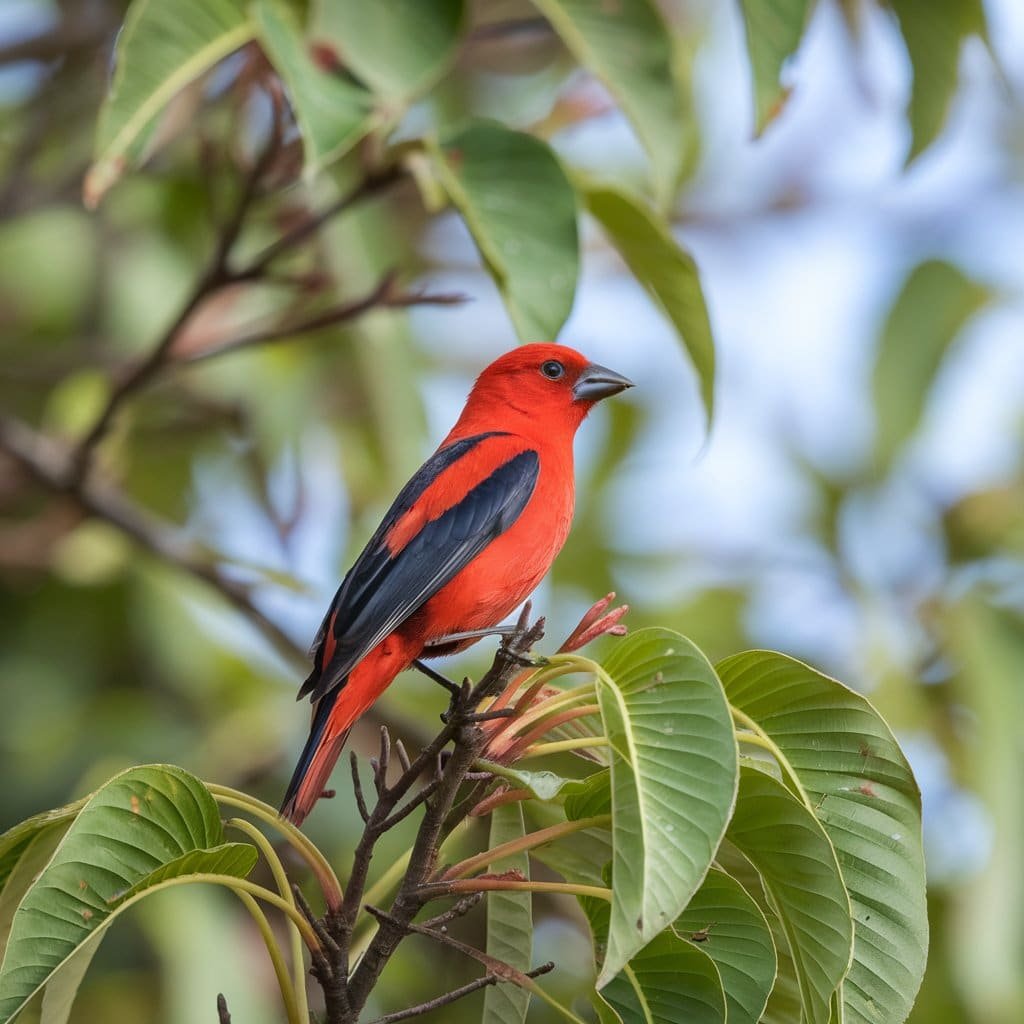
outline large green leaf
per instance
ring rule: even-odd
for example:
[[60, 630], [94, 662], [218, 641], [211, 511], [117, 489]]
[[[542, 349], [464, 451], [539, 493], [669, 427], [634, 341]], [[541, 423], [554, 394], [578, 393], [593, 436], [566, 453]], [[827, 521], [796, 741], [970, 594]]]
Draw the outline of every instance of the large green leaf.
[[371, 3], [338, 2], [334, 0], [318, 0], [313, 31], [319, 43], [322, 38], [335, 47], [343, 63], [376, 92], [387, 98], [406, 101], [427, 89], [442, 75], [454, 58], [465, 21], [465, 3], [461, 0], [375, 0]]
[[163, 764], [130, 769], [114, 777], [89, 798], [17, 905], [0, 969], [0, 1021], [8, 1022], [29, 999], [61, 969], [81, 975], [83, 958], [91, 957], [103, 929], [142, 892], [141, 882], [151, 887], [194, 872], [242, 877], [252, 869], [258, 853], [249, 844], [225, 844], [217, 805], [201, 782], [180, 769]]
[[910, 768], [889, 727], [864, 697], [793, 659], [772, 652], [754, 651], [733, 656], [717, 666], [731, 702], [754, 720], [777, 745], [799, 779], [836, 851], [855, 918], [854, 960], [844, 986], [846, 1024], [875, 1024], [879, 1018], [897, 1023], [907, 1017], [922, 978], [927, 956], [928, 936], [920, 796]]
[[729, 1024], [758, 1024], [776, 976], [776, 952], [768, 922], [756, 903], [738, 881], [721, 871], [712, 869], [674, 925], [675, 931], [682, 937], [696, 943], [716, 963], [725, 993]]
[[933, 380], [945, 353], [971, 315], [985, 303], [989, 293], [985, 288], [967, 278], [958, 268], [941, 261], [927, 261], [914, 269], [906, 280], [889, 313], [882, 334], [874, 368], [873, 387], [877, 421], [875, 461], [879, 471], [886, 471], [904, 443], [917, 427]]
[[[740, 884], [761, 912], [769, 928], [775, 952], [776, 972], [773, 985], [766, 1005], [759, 1018], [759, 1024], [796, 1024], [801, 1021], [801, 999], [796, 966], [790, 953], [788, 941], [779, 918], [766, 893], [761, 876], [751, 862], [731, 843], [725, 838], [716, 856], [716, 862], [729, 877]], [[842, 1024], [833, 1020], [832, 1024]]]
[[785, 786], [763, 771], [745, 766], [741, 767], [739, 793], [727, 837], [755, 866], [781, 923], [797, 969], [805, 1024], [829, 1024], [831, 995], [842, 982], [850, 962], [853, 934], [850, 905], [833, 847], [818, 820]]
[[[486, 953], [524, 972], [531, 967], [533, 929], [531, 894], [494, 891], [487, 896], [487, 934]], [[515, 985], [491, 985], [485, 993], [483, 1024], [524, 1024], [530, 1001], [530, 991]], [[520, 802], [497, 807], [491, 814], [489, 848], [521, 837], [524, 833], [523, 811]], [[524, 877], [529, 878], [529, 858], [525, 852], [493, 863], [489, 868], [493, 871], [519, 870]]]
[[307, 170], [312, 172], [347, 153], [371, 128], [373, 121], [371, 97], [369, 93], [336, 74], [321, 69], [312, 57], [299, 25], [283, 0], [254, 0], [253, 13], [261, 44], [284, 83], [302, 135]]
[[99, 115], [93, 163], [83, 184], [86, 203], [93, 206], [127, 169], [141, 158], [158, 115], [179, 90], [252, 38], [255, 31], [246, 13], [246, 0], [136, 0], [130, 6], [116, 46], [114, 78]]
[[54, 852], [71, 823], [70, 818], [34, 830], [25, 843], [19, 843], [17, 858], [13, 860], [0, 894], [0, 963], [6, 948], [15, 912], [22, 899]]
[[787, 94], [780, 81], [783, 64], [797, 51], [807, 20], [812, 0], [741, 0], [742, 11], [754, 90], [756, 131], [758, 135], [780, 110]]
[[583, 190], [588, 209], [599, 222], [631, 271], [678, 332], [697, 374], [708, 424], [712, 419], [714, 404], [715, 351], [711, 325], [695, 260], [676, 241], [664, 223], [641, 201], [614, 187], [584, 184]]
[[726, 1024], [726, 1005], [722, 982], [713, 960], [703, 950], [683, 939], [670, 929], [659, 935], [630, 960], [623, 972], [611, 979], [598, 996], [614, 1009], [623, 1024]]
[[62, 807], [35, 815], [16, 825], [0, 836], [0, 893], [5, 889], [10, 875], [17, 865], [28, 847], [38, 834], [57, 824], [68, 824], [77, 814], [88, 798], [83, 798]]
[[629, 0], [613, 3], [598, 3], [593, 0], [534, 0], [579, 61], [600, 77], [618, 101], [650, 157], [659, 207], [668, 206], [685, 167], [693, 145], [693, 112], [679, 72], [682, 64], [674, 50], [673, 40], [656, 6], [651, 0]]
[[554, 340], [572, 309], [579, 265], [575, 193], [552, 150], [541, 140], [490, 121], [477, 121], [444, 139], [435, 150], [437, 172], [450, 198], [461, 213], [501, 293], [521, 341]]
[[612, 872], [613, 894], [608, 942], [598, 982], [600, 988], [623, 969], [635, 954], [676, 919], [705, 876], [726, 826], [735, 800], [737, 780], [737, 750], [730, 714], [720, 682], [704, 655], [687, 638], [667, 629], [643, 629], [618, 643], [598, 679], [598, 701], [611, 752], [610, 770], [613, 850]]
[[908, 163], [916, 158], [939, 134], [945, 122], [950, 104], [957, 87], [960, 50], [965, 39], [970, 35], [986, 33], [986, 22], [982, 0], [891, 0], [891, 6], [897, 16], [912, 67], [913, 81], [908, 114], [912, 135]]

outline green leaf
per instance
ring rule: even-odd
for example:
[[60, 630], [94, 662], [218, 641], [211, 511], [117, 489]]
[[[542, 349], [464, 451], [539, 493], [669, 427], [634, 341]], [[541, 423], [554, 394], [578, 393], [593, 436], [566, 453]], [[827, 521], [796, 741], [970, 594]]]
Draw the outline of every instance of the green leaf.
[[[79, 974], [85, 969], [75, 956], [90, 957], [101, 934], [119, 912], [152, 887], [192, 872], [248, 874], [258, 854], [249, 844], [224, 844], [218, 807], [202, 783], [179, 768], [160, 764], [129, 769], [110, 780], [87, 800], [16, 907], [0, 971], [0, 1021], [6, 1022], [62, 968]], [[144, 880], [150, 888], [139, 889]]]
[[616, 646], [598, 677], [598, 701], [611, 752], [610, 766], [613, 852], [613, 897], [607, 949], [597, 984], [600, 989], [680, 914], [706, 874], [730, 816], [737, 786], [737, 749], [729, 710], [720, 682], [704, 655], [686, 638], [668, 629], [644, 629], [630, 635]]
[[[531, 894], [493, 891], [487, 895], [487, 954], [526, 972], [531, 968], [533, 928]], [[530, 1001], [530, 991], [514, 985], [492, 985], [485, 991], [483, 1024], [524, 1024]], [[497, 807], [491, 814], [489, 849], [523, 836], [525, 832], [521, 803], [513, 803]], [[525, 878], [529, 878], [529, 857], [525, 852], [494, 863], [489, 867], [491, 871], [519, 870]]]
[[521, 341], [554, 340], [570, 313], [574, 299], [579, 263], [575, 193], [553, 152], [544, 142], [525, 133], [512, 131], [495, 122], [477, 121], [444, 139], [435, 149], [435, 169], [451, 200], [462, 215], [489, 270], [499, 288]]
[[585, 201], [590, 212], [598, 221], [630, 270], [676, 329], [696, 371], [708, 425], [712, 421], [714, 406], [715, 352], [712, 330], [695, 261], [675, 240], [666, 226], [643, 202], [618, 189], [608, 186], [584, 185]]
[[19, 862], [28, 846], [38, 834], [59, 823], [68, 824], [77, 814], [87, 801], [87, 797], [59, 808], [35, 815], [16, 825], [0, 836], [0, 893], [6, 886], [10, 875]]
[[649, 155], [659, 208], [670, 204], [693, 147], [693, 110], [679, 73], [681, 65], [670, 34], [655, 4], [647, 0], [631, 0], [615, 3], [596, 3], [592, 0], [534, 0], [537, 7], [543, 12], [578, 60], [600, 78], [616, 98]]
[[907, 159], [908, 164], [923, 152], [941, 132], [957, 85], [960, 50], [965, 39], [972, 34], [986, 35], [986, 22], [982, 0], [891, 0], [891, 6], [897, 17], [913, 70], [913, 81], [908, 113], [912, 135], [911, 147]]
[[798, 48], [807, 21], [811, 0], [741, 0], [741, 4], [755, 97], [755, 130], [758, 135], [780, 111], [788, 93], [781, 85], [780, 78], [784, 63]]
[[889, 312], [882, 334], [874, 368], [873, 385], [877, 420], [875, 462], [879, 472], [885, 472], [904, 443], [917, 428], [933, 380], [946, 352], [968, 319], [988, 301], [989, 293], [985, 288], [965, 276], [958, 268], [942, 261], [928, 261], [915, 268], [908, 277]]
[[683, 913], [675, 922], [674, 929], [680, 936], [698, 944], [717, 966], [725, 993], [729, 1024], [758, 1024], [776, 976], [776, 952], [768, 922], [756, 903], [739, 882], [724, 872], [712, 869], [708, 874]]
[[323, 70], [314, 61], [299, 26], [288, 7], [280, 0], [255, 0], [253, 13], [261, 44], [284, 83], [302, 135], [307, 172], [312, 173], [348, 152], [371, 128], [373, 123], [372, 100], [369, 93], [339, 76]]
[[17, 857], [12, 859], [0, 896], [0, 960], [5, 952], [15, 912], [25, 894], [34, 882], [38, 874], [49, 860], [71, 823], [70, 818], [34, 830], [27, 840], [19, 844]]
[[880, 1019], [899, 1023], [908, 1015], [921, 980], [927, 956], [928, 934], [920, 797], [911, 769], [886, 723], [865, 698], [796, 660], [771, 652], [751, 651], [728, 658], [717, 667], [731, 702], [754, 720], [777, 745], [796, 774], [835, 849], [852, 906], [855, 923], [854, 959], [844, 986], [846, 1024], [875, 1024]]
[[622, 1024], [723, 1024], [726, 1020], [726, 1005], [722, 982], [713, 960], [703, 950], [681, 938], [670, 929], [659, 935], [630, 960], [624, 971], [609, 981], [599, 996], [618, 1014]]
[[797, 969], [803, 1012], [807, 1024], [828, 1024], [831, 995], [844, 979], [850, 960], [853, 937], [850, 903], [831, 843], [815, 816], [783, 785], [762, 771], [742, 766], [735, 812], [727, 836], [761, 874], [762, 882], [784, 930]]
[[339, 57], [350, 70], [379, 94], [390, 99], [406, 101], [426, 91], [447, 69], [454, 59], [465, 24], [466, 6], [463, 0], [376, 0], [372, 3], [339, 3], [334, 0], [321, 0], [317, 5], [313, 31], [319, 41], [321, 37], [337, 49]]
[[185, 86], [253, 38], [254, 29], [246, 14], [245, 0], [176, 0], [175, 4], [155, 0], [133, 0], [116, 44], [113, 81], [100, 111], [92, 165], [87, 174], [83, 190], [86, 204], [93, 207], [122, 174], [141, 159], [157, 117], [170, 100]]

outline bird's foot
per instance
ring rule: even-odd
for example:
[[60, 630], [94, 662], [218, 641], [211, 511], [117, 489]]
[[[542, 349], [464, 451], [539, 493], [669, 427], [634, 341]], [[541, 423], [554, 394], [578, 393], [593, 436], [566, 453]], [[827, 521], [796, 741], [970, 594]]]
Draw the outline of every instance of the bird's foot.
[[445, 688], [449, 693], [453, 700], [459, 698], [462, 687], [429, 665], [421, 659], [415, 659], [412, 664], [415, 668], [432, 680]]
[[427, 644], [427, 648], [442, 648], [455, 644], [471, 640], [475, 640], [494, 635], [507, 639], [515, 635], [519, 630], [519, 626], [515, 624], [500, 624], [489, 628], [459, 632], [440, 637]]

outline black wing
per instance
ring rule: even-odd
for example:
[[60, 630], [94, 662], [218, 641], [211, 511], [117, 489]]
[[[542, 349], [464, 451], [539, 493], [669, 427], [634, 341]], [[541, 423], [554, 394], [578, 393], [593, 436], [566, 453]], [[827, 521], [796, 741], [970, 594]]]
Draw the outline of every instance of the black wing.
[[[471, 489], [460, 502], [429, 523], [396, 555], [392, 555], [383, 541], [390, 529], [438, 475], [482, 441], [497, 434], [490, 433], [458, 441], [435, 453], [401, 492], [373, 537], [345, 578], [318, 634], [314, 654], [317, 667], [299, 692], [300, 697], [310, 692], [315, 701], [342, 683], [350, 671], [374, 647], [452, 579], [492, 541], [515, 523], [532, 495], [539, 473], [539, 456], [534, 450], [524, 450], [509, 459]], [[332, 629], [335, 641], [329, 664], [321, 663], [328, 629]]]

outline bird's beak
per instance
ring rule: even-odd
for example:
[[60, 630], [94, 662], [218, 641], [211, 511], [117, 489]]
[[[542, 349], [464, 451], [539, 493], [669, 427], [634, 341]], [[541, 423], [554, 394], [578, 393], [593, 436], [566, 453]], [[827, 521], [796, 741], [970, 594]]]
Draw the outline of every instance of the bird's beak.
[[599, 364], [590, 364], [585, 368], [573, 387], [574, 400], [594, 402], [609, 397], [634, 386], [633, 382], [624, 376]]

